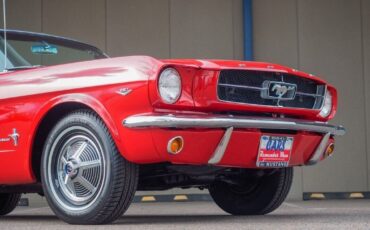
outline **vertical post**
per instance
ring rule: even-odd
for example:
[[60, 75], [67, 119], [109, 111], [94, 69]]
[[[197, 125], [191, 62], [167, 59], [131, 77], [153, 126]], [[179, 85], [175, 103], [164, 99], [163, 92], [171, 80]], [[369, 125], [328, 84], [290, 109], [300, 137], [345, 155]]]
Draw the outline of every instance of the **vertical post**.
[[4, 43], [4, 71], [8, 70], [7, 69], [7, 33], [6, 29], [7, 31], [6, 20], [6, 0], [3, 0], [3, 27], [4, 39], [3, 37]]
[[243, 0], [243, 17], [244, 37], [244, 60], [248, 60], [249, 61], [253, 60], [253, 30], [252, 11], [252, 0]]

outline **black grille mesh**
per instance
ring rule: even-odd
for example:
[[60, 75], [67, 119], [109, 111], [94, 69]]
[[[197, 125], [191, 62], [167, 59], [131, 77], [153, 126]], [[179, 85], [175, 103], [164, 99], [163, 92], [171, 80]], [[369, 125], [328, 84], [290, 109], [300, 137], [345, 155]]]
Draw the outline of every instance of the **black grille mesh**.
[[[219, 100], [240, 103], [253, 104], [271, 106], [276, 106], [311, 109], [317, 109], [321, 108], [325, 91], [325, 85], [322, 85], [312, 80], [299, 77], [287, 74], [274, 72], [267, 72], [244, 70], [224, 70], [220, 72], [217, 91], [218, 91]], [[266, 99], [261, 97], [261, 92], [263, 81], [276, 81], [281, 82], [281, 81], [297, 85], [297, 94], [293, 100], [288, 100]], [[240, 88], [245, 86], [250, 88]], [[235, 87], [240, 86], [242, 87]]]

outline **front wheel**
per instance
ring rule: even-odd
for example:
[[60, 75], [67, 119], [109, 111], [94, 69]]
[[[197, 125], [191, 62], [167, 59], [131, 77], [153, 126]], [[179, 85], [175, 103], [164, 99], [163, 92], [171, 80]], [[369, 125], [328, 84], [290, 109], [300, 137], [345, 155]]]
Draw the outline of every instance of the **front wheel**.
[[106, 127], [100, 118], [94, 113], [87, 110], [74, 112], [63, 118], [52, 130], [45, 145], [42, 157], [41, 177], [45, 196], [51, 208], [60, 219], [72, 224], [102, 224], [111, 222], [121, 216], [131, 203], [136, 189], [138, 177], [138, 166], [125, 160], [118, 151]]
[[[234, 215], [261, 215], [269, 213], [273, 211], [280, 206], [288, 194], [292, 183], [293, 173], [293, 168], [281, 168], [272, 173], [259, 177], [260, 176], [251, 177], [247, 175], [240, 175], [239, 182], [241, 183], [230, 183], [223, 181], [216, 181], [210, 186], [209, 191], [216, 204], [222, 209], [227, 212]], [[249, 179], [242, 179], [247, 178]]]

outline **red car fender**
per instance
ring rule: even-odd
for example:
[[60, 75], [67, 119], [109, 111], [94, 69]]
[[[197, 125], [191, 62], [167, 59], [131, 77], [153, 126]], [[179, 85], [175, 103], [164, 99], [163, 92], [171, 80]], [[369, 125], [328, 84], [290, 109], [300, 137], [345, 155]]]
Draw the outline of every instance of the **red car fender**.
[[115, 141], [120, 142], [120, 137], [118, 132], [117, 127], [113, 121], [113, 120], [104, 106], [100, 101], [90, 95], [74, 93], [75, 94], [69, 94], [57, 96], [46, 103], [43, 106], [36, 115], [34, 121], [35, 121], [31, 131], [32, 135], [30, 135], [32, 142], [34, 139], [34, 135], [41, 122], [47, 113], [57, 106], [62, 104], [71, 102], [75, 103], [79, 103], [84, 105], [90, 108], [96, 112], [100, 117], [103, 120]]
[[45, 103], [35, 116], [34, 120], [33, 125], [29, 133], [30, 133], [28, 140], [29, 152], [30, 152], [29, 156], [30, 156], [29, 160], [30, 170], [32, 173], [32, 157], [34, 156], [32, 152], [32, 148], [35, 141], [37, 131], [41, 123], [48, 113], [52, 110], [57, 106], [66, 103], [71, 103], [69, 102], [78, 103], [84, 105], [90, 108], [96, 112], [104, 122], [112, 136], [113, 139], [117, 145], [121, 142], [119, 134], [117, 127], [113, 121], [112, 117], [110, 116], [108, 112], [100, 101], [90, 95], [74, 93], [72, 94], [61, 95], [54, 98]]

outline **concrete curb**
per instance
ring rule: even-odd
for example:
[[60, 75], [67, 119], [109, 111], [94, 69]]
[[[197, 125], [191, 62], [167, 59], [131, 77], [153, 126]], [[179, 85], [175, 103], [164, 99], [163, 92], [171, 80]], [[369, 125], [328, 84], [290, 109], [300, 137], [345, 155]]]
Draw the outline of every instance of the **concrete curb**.
[[324, 193], [303, 193], [303, 200], [322, 200], [341, 199], [370, 199], [370, 192], [326, 192]]
[[134, 201], [136, 203], [145, 202], [182, 202], [201, 201], [213, 201], [210, 195], [206, 194], [179, 194], [175, 195], [155, 195], [149, 196], [151, 195], [139, 196], [135, 196]]

